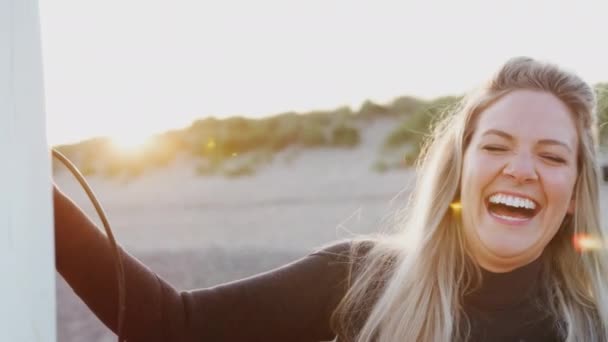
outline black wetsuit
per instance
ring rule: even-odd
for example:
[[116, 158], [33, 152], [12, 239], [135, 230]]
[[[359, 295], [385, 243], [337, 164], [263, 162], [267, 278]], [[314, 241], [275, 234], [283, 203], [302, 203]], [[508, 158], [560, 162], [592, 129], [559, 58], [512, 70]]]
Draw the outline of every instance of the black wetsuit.
[[[129, 342], [180, 341], [207, 341], [211, 342], [234, 341], [330, 341], [337, 337], [330, 327], [330, 316], [345, 293], [348, 263], [341, 259], [348, 249], [349, 243], [340, 243], [277, 269], [249, 278], [209, 288], [184, 291], [177, 290], [127, 253], [122, 251], [126, 276], [127, 304], [124, 332]], [[471, 321], [472, 341], [558, 341], [556, 325], [537, 301], [539, 288], [537, 279], [540, 269], [540, 261], [535, 262], [509, 273], [496, 274], [485, 271], [483, 288], [464, 299], [465, 312]], [[76, 205], [57, 191], [54, 196], [55, 204], [55, 228], [57, 269], [77, 294], [110, 329], [116, 330], [117, 304], [117, 291], [114, 260], [107, 239]], [[338, 341], [346, 342], [337, 335]]]

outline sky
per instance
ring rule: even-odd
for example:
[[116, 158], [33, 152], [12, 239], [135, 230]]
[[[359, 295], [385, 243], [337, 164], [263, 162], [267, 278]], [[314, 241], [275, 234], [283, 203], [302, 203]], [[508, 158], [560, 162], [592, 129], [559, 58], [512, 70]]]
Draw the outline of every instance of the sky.
[[70, 143], [95, 136], [106, 135], [125, 140], [136, 140], [168, 129], [186, 127], [194, 120], [208, 116], [224, 117], [235, 115], [257, 117], [285, 112], [331, 109], [346, 105], [356, 110], [367, 99], [386, 104], [398, 96], [411, 95], [426, 98], [463, 93], [486, 79], [509, 57], [524, 55], [551, 61], [577, 73], [590, 83], [608, 82], [608, 49], [605, 25], [606, 1], [461, 1], [255, 0], [164, 0], [105, 0], [101, 1], [39, 0], [41, 25], [48, 140], [50, 144]]

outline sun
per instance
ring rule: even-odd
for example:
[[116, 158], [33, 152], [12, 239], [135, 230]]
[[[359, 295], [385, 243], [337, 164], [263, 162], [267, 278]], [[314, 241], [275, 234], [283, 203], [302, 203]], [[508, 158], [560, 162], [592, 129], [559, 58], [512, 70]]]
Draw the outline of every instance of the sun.
[[110, 140], [113, 146], [120, 151], [124, 153], [131, 153], [138, 152], [145, 148], [149, 144], [151, 140], [151, 136], [147, 134], [134, 132], [124, 132], [126, 133], [110, 135]]

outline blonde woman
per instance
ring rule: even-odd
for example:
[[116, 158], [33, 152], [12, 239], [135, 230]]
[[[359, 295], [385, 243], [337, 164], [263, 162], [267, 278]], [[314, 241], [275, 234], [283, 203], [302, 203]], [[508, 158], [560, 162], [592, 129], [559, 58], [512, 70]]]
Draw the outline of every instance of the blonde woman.
[[[595, 99], [593, 89], [576, 76], [553, 65], [526, 58], [510, 59], [486, 85], [468, 95], [435, 129], [420, 160], [416, 186], [407, 207], [407, 216], [397, 233], [337, 243], [293, 263], [261, 275], [212, 288], [179, 292], [124, 251], [127, 292], [125, 333], [129, 341], [354, 341], [608, 341], [608, 266], [604, 251], [578, 252], [571, 243], [575, 234], [587, 234], [603, 240], [606, 236], [600, 224], [596, 143]], [[110, 329], [116, 329], [116, 291], [113, 259], [106, 238], [72, 202], [56, 189], [55, 197], [57, 268], [75, 291]]]

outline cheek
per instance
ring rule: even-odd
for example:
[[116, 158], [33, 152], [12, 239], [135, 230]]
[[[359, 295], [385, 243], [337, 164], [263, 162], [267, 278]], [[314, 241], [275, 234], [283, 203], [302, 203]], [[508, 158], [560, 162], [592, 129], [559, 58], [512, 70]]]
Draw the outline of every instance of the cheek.
[[543, 185], [548, 201], [556, 206], [560, 207], [560, 210], [569, 205], [572, 198], [576, 179], [576, 172], [559, 172], [550, 170], [545, 172], [544, 171], [543, 181]]
[[482, 213], [483, 192], [492, 182], [495, 178], [496, 161], [478, 154], [470, 154], [464, 156], [461, 183], [461, 190], [460, 199], [462, 208], [461, 213], [464, 226], [467, 231], [478, 224], [477, 220]]
[[479, 154], [473, 153], [465, 156], [463, 164], [462, 181], [462, 187], [463, 195], [470, 192], [474, 195], [480, 196], [482, 188], [492, 182], [492, 181], [500, 170], [500, 166], [496, 159]]

